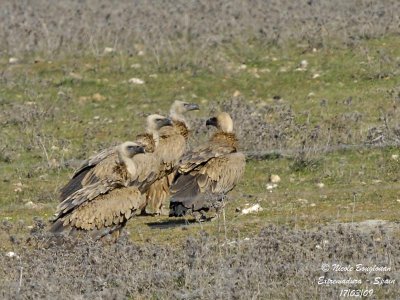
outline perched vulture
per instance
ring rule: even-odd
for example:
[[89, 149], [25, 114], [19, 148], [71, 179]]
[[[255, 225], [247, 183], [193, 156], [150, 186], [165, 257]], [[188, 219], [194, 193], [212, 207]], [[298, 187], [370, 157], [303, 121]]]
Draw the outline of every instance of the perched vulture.
[[170, 207], [170, 216], [183, 216], [187, 214], [192, 214], [197, 218], [205, 218], [208, 211], [217, 211], [223, 204], [223, 200], [227, 193], [233, 189], [243, 175], [245, 167], [245, 158], [244, 154], [238, 151], [238, 141], [233, 131], [233, 122], [229, 114], [222, 112], [216, 116], [207, 120], [206, 125], [214, 125], [218, 130], [210, 139], [206, 145], [198, 147], [183, 157], [179, 166], [172, 185], [170, 189], [171, 194]]
[[78, 234], [82, 232], [87, 232], [96, 240], [112, 234], [116, 239], [119, 235], [120, 231], [131, 217], [136, 214], [140, 213], [145, 201], [145, 196], [141, 194], [137, 187], [131, 186], [131, 182], [137, 179], [138, 168], [134, 160], [135, 157], [144, 153], [145, 151], [143, 147], [137, 143], [131, 142], [126, 142], [116, 147], [116, 154], [109, 156], [100, 163], [108, 161], [108, 171], [107, 175], [84, 186], [70, 195], [62, 202], [58, 206], [51, 230], [54, 233], [59, 233]]
[[190, 130], [188, 125], [184, 116], [188, 111], [199, 110], [199, 106], [196, 104], [188, 103], [176, 100], [172, 105], [170, 111], [170, 119], [172, 120], [173, 126], [169, 126], [165, 127], [160, 130], [160, 142], [158, 147], [155, 151], [162, 161], [162, 164], [160, 168], [160, 178], [151, 185], [146, 193], [147, 197], [146, 206], [143, 213], [152, 215], [157, 214], [161, 214], [163, 211], [163, 206], [169, 196], [169, 192], [170, 186], [174, 177], [174, 169], [177, 165], [180, 159], [187, 149], [187, 142]]
[[[117, 156], [117, 147], [112, 147], [102, 151], [86, 160], [81, 167], [76, 170], [71, 179], [60, 191], [60, 202], [63, 201], [75, 192], [84, 187], [109, 176], [112, 172], [113, 164], [109, 165], [109, 162], [113, 162]], [[135, 141], [144, 147], [146, 154], [134, 158], [141, 161], [140, 167], [145, 169], [151, 166], [158, 169], [158, 160], [156, 163], [154, 157], [149, 154], [153, 152], [159, 141], [159, 130], [163, 127], [172, 125], [171, 120], [165, 117], [155, 114], [146, 117], [147, 126], [146, 129], [147, 133], [138, 134]], [[148, 175], [149, 171], [145, 174], [141, 174], [140, 178], [143, 178]], [[151, 159], [151, 164], [146, 164], [146, 160]]]

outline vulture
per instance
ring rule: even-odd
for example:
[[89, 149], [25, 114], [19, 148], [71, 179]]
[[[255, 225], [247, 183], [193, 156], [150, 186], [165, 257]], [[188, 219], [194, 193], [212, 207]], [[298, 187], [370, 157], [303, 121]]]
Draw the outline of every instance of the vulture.
[[223, 112], [207, 120], [206, 125], [216, 126], [217, 130], [210, 139], [206, 145], [202, 145], [185, 155], [181, 161], [170, 189], [171, 196], [170, 205], [170, 216], [183, 216], [188, 214], [192, 214], [199, 220], [207, 218], [207, 212], [212, 211], [218, 212], [220, 208], [224, 205], [223, 201], [227, 193], [233, 189], [243, 175], [245, 168], [245, 155], [238, 151], [238, 140], [233, 132], [233, 121], [228, 113]]
[[[109, 165], [109, 162], [113, 162], [117, 156], [117, 151], [118, 147], [112, 147], [107, 149], [106, 149], [88, 159], [76, 170], [71, 179], [60, 191], [60, 202], [64, 201], [68, 197], [83, 187], [110, 175], [113, 171], [113, 164]], [[159, 131], [162, 127], [172, 125], [171, 120], [160, 115], [154, 114], [148, 116], [146, 120], [146, 133], [137, 135], [136, 142], [143, 146], [147, 154], [135, 157], [136, 160], [140, 160], [138, 168], [139, 167], [145, 170], [146, 174], [141, 174], [140, 178], [142, 179], [150, 173], [147, 167], [159, 168], [158, 167], [159, 162], [149, 153], [153, 153], [159, 141]], [[148, 163], [146, 166], [146, 159]]]
[[107, 175], [92, 181], [78, 190], [74, 192], [58, 205], [56, 214], [50, 231], [54, 233], [59, 233], [78, 234], [83, 232], [87, 232], [96, 240], [111, 235], [116, 239], [128, 220], [134, 215], [140, 213], [146, 199], [136, 186], [131, 186], [132, 181], [136, 180], [138, 175], [138, 167], [134, 159], [136, 156], [145, 154], [144, 147], [134, 142], [126, 142], [116, 147], [115, 155], [110, 155], [99, 163], [107, 162], [107, 167], [109, 171]]
[[172, 127], [168, 126], [165, 127], [160, 130], [160, 139], [158, 148], [155, 150], [156, 154], [162, 161], [160, 168], [160, 178], [151, 185], [146, 193], [146, 206], [143, 214], [148, 215], [163, 214], [163, 206], [169, 196], [169, 191], [174, 175], [173, 171], [180, 159], [187, 149], [187, 143], [189, 136], [190, 129], [184, 116], [188, 111], [199, 110], [199, 105], [176, 100], [171, 107], [169, 116], [173, 123]]

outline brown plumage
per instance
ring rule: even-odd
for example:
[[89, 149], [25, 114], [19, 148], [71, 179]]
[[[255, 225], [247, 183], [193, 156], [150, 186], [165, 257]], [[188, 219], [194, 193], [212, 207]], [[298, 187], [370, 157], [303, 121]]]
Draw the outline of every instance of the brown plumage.
[[232, 190], [243, 175], [245, 167], [245, 158], [244, 154], [238, 151], [238, 141], [233, 131], [233, 123], [231, 118], [228, 113], [223, 112], [208, 120], [206, 124], [215, 126], [219, 129], [210, 139], [208, 143], [195, 149], [186, 155], [182, 160], [171, 187], [170, 216], [183, 216], [189, 213], [200, 213], [203, 217], [207, 211], [221, 207], [222, 201], [228, 192]]
[[152, 215], [163, 213], [163, 207], [166, 201], [169, 197], [169, 191], [174, 175], [173, 171], [180, 159], [187, 149], [187, 141], [189, 136], [190, 130], [184, 116], [189, 111], [200, 109], [198, 105], [179, 101], [175, 101], [172, 105], [170, 111], [170, 117], [173, 123], [172, 127], [165, 127], [160, 130], [160, 141], [159, 146], [156, 151], [156, 155], [158, 155], [162, 161], [160, 169], [160, 179], [157, 180], [151, 185], [146, 193], [146, 206], [143, 213]]
[[95, 239], [99, 239], [114, 232], [118, 233], [132, 216], [140, 212], [144, 205], [145, 199], [137, 187], [130, 185], [133, 181], [137, 180], [138, 174], [138, 167], [134, 160], [135, 157], [144, 153], [144, 148], [136, 143], [130, 142], [126, 142], [117, 146], [116, 155], [107, 157], [103, 162], [108, 159], [107, 167], [110, 172], [107, 176], [95, 179], [92, 183], [85, 185], [80, 189], [73, 193], [58, 205], [56, 213], [51, 230], [54, 233], [88, 233]]
[[[60, 202], [63, 201], [75, 192], [87, 185], [91, 184], [109, 176], [112, 172], [112, 162], [117, 158], [117, 147], [112, 147], [107, 149], [106, 149], [86, 160], [81, 167], [76, 170], [71, 179], [60, 191]], [[162, 116], [154, 114], [147, 117], [147, 128], [146, 126], [147, 133], [137, 135], [136, 142], [140, 144], [145, 148], [146, 154], [135, 157], [136, 160], [140, 160], [140, 166], [148, 176], [149, 174], [148, 167], [152, 166], [152, 167], [157, 168], [158, 164], [153, 160], [155, 160], [150, 153], [154, 152], [157, 143], [158, 145], [159, 136], [158, 132], [162, 127], [172, 125], [171, 120]], [[150, 161], [146, 167], [146, 158]], [[145, 176], [141, 173], [141, 180]]]

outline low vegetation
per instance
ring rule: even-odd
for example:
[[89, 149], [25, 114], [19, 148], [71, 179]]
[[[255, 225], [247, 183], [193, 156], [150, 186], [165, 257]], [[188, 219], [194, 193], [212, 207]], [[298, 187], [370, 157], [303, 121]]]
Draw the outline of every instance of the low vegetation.
[[[363, 280], [351, 288], [373, 288], [376, 298], [396, 299], [400, 277], [398, 251], [400, 204], [399, 184], [400, 154], [398, 148], [400, 137], [400, 65], [398, 1], [369, 2], [365, 1], [253, 1], [249, 4], [238, 1], [166, 1], [150, 4], [146, 1], [121, 1], [117, 3], [70, 1], [50, 5], [46, 0], [36, 0], [24, 5], [4, 0], [0, 5], [0, 60], [0, 221], [0, 298], [155, 298], [267, 298], [338, 298], [343, 285], [317, 285], [319, 277], [339, 279], [354, 278]], [[225, 224], [221, 219], [201, 224], [163, 217], [144, 217], [132, 219], [123, 238], [116, 245], [101, 245], [88, 241], [62, 241], [55, 245], [45, 230], [58, 202], [58, 192], [81, 161], [101, 149], [130, 139], [143, 129], [142, 121], [147, 113], [167, 114], [170, 103], [176, 99], [199, 103], [201, 111], [190, 116], [192, 147], [206, 140], [210, 133], [205, 124], [206, 117], [223, 109], [232, 115], [242, 148], [248, 159], [245, 176], [228, 199]], [[322, 272], [321, 263], [349, 265], [388, 266], [392, 271], [374, 274]], [[375, 286], [366, 282], [382, 275], [396, 283]], [[241, 210], [259, 204], [262, 210], [245, 216]]]

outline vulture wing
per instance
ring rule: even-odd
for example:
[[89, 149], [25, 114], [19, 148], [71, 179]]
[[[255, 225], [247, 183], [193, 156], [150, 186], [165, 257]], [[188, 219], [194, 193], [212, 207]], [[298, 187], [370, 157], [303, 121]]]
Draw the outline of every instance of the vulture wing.
[[53, 224], [52, 232], [61, 232], [65, 230], [73, 231], [74, 230], [81, 230], [90, 231], [93, 238], [98, 239], [117, 230], [120, 230], [131, 217], [131, 216], [139, 213], [145, 204], [145, 198], [135, 186], [121, 189], [114, 189], [105, 194], [100, 194], [94, 197], [91, 201], [87, 201], [78, 206], [70, 213], [60, 218]]
[[74, 173], [71, 179], [60, 191], [60, 201], [65, 200], [69, 196], [80, 189], [84, 185], [82, 185], [85, 178], [88, 173], [92, 172], [93, 168], [94, 168], [102, 162], [109, 159], [111, 157], [116, 157], [116, 147], [112, 147], [102, 151], [86, 160], [82, 164]]
[[170, 206], [171, 210], [169, 215], [179, 216], [184, 215], [187, 210], [197, 211], [203, 209], [208, 209], [213, 202], [220, 200], [226, 194], [233, 189], [244, 173], [245, 163], [245, 156], [241, 153], [236, 152], [225, 154], [229, 149], [221, 147], [220, 151], [204, 151], [200, 153], [193, 154], [179, 167], [177, 175], [171, 189], [172, 196]]

